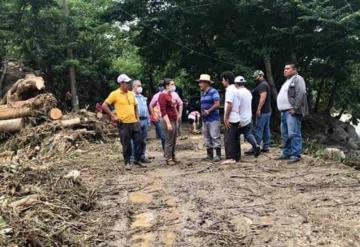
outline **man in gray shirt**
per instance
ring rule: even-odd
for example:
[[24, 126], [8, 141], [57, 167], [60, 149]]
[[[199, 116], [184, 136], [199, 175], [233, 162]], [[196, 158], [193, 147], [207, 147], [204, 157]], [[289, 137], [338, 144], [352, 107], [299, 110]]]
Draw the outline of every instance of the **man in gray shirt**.
[[284, 144], [282, 155], [277, 159], [288, 160], [288, 163], [293, 163], [297, 162], [301, 159], [302, 149], [301, 122], [302, 117], [308, 114], [308, 108], [306, 86], [304, 79], [298, 74], [296, 65], [291, 63], [285, 65], [284, 75], [287, 79], [285, 83], [282, 86], [277, 98], [277, 106], [281, 114], [281, 134]]

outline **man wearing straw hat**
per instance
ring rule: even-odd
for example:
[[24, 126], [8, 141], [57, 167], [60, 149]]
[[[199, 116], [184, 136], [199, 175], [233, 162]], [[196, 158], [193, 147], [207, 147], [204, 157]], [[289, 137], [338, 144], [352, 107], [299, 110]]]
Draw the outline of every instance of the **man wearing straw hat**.
[[[202, 74], [197, 81], [199, 85], [201, 92], [201, 111], [203, 122], [203, 128], [202, 130], [205, 144], [207, 151], [207, 160], [221, 161], [221, 149], [220, 126], [220, 115], [219, 111], [220, 103], [220, 96], [217, 90], [211, 87], [212, 82], [210, 75], [206, 74]], [[214, 148], [216, 152], [215, 159], [214, 157]]]

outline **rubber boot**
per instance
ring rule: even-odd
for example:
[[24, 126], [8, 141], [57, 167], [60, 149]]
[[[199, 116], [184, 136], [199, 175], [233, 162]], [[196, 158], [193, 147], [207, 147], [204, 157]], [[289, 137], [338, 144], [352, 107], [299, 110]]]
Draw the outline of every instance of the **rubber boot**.
[[206, 160], [213, 160], [214, 156], [214, 153], [213, 148], [209, 148], [211, 149], [207, 149], [207, 155]]
[[215, 149], [216, 151], [216, 156], [214, 160], [215, 161], [217, 162], [221, 160], [221, 148], [217, 148]]

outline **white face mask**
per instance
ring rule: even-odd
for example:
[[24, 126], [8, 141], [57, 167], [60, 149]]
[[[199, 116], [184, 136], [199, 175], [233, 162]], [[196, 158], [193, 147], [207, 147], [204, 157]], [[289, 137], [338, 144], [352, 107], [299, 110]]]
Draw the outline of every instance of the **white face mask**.
[[141, 87], [137, 87], [136, 89], [136, 93], [139, 94], [141, 94], [143, 92], [143, 88]]
[[175, 92], [176, 90], [176, 86], [174, 85], [175, 86], [171, 86], [170, 89], [171, 92]]

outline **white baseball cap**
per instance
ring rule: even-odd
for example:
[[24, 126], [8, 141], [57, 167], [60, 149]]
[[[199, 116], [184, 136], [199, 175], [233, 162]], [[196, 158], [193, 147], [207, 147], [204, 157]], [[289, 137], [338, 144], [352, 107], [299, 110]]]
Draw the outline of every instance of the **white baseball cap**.
[[117, 81], [119, 83], [121, 83], [126, 82], [126, 83], [131, 81], [132, 79], [125, 74], [122, 74], [118, 76]]
[[245, 83], [246, 81], [244, 77], [242, 76], [237, 76], [234, 81], [236, 83]]

